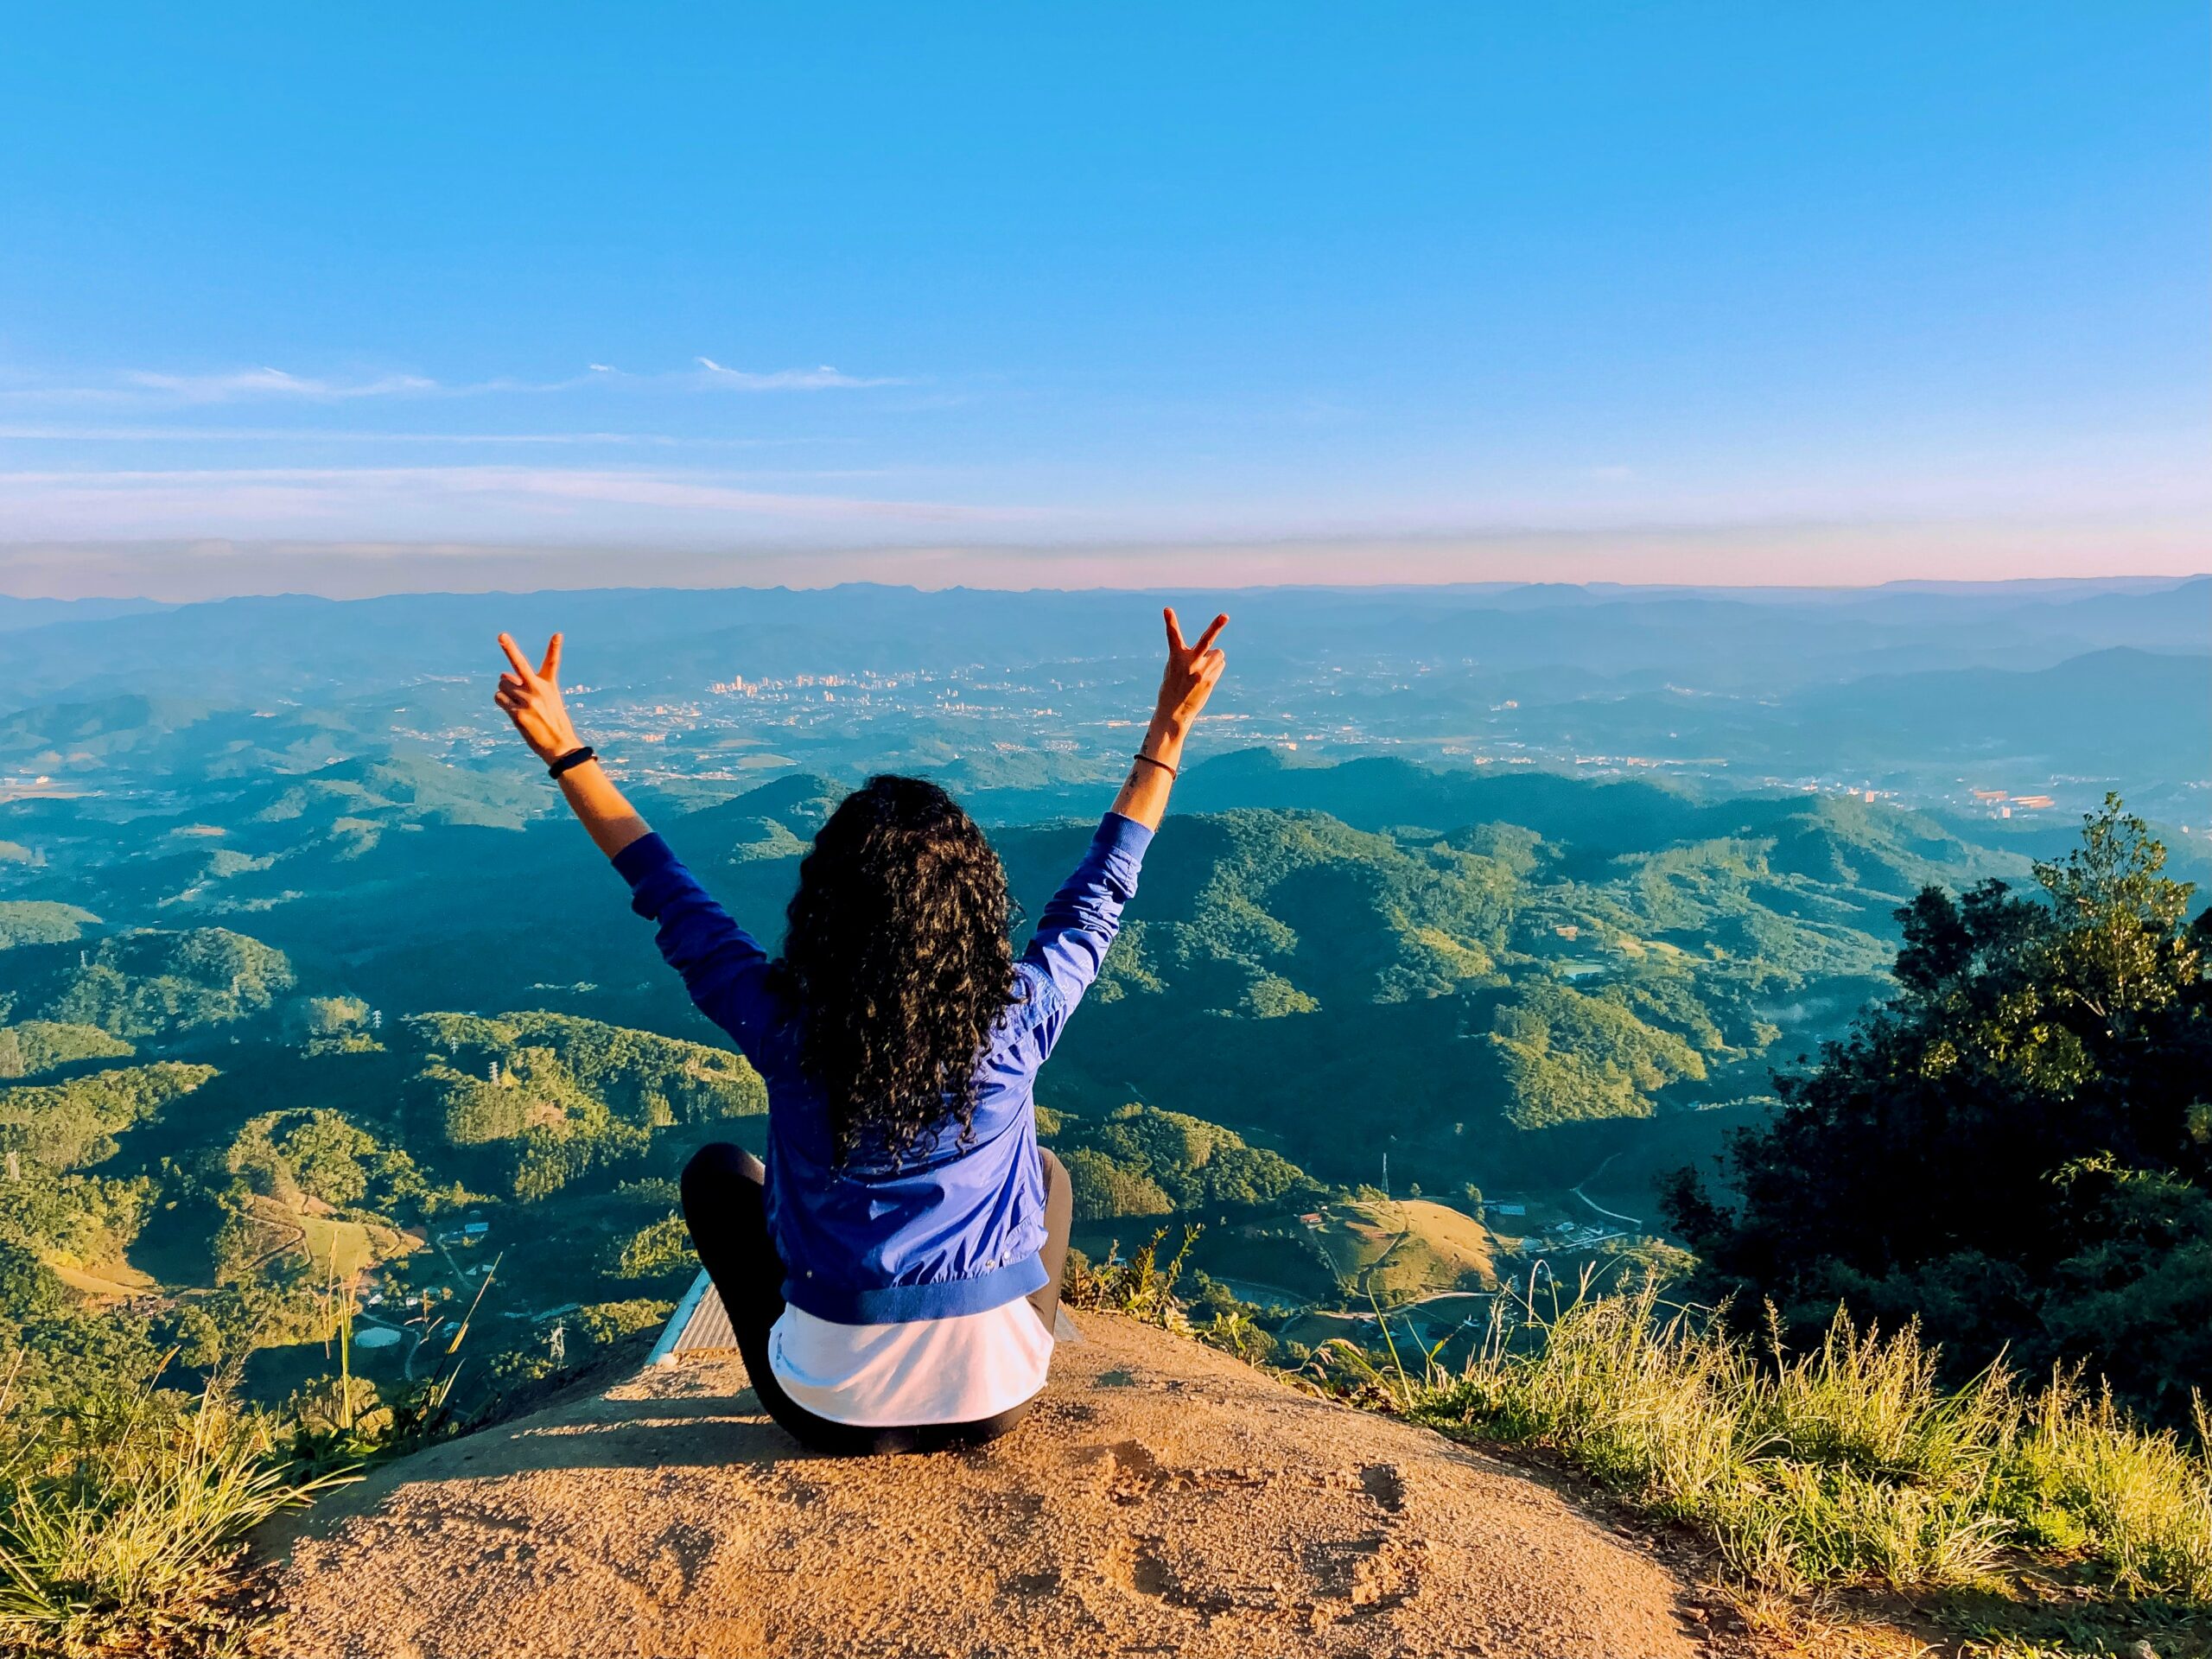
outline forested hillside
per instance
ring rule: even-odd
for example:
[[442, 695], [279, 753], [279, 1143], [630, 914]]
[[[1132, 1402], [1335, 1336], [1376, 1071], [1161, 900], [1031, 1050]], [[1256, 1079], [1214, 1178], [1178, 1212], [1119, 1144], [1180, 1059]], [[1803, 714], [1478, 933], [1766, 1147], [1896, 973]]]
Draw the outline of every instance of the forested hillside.
[[[482, 1385], [542, 1373], [654, 1313], [689, 1271], [673, 1179], [691, 1148], [712, 1137], [759, 1143], [766, 1098], [757, 1074], [688, 1006], [616, 880], [569, 824], [518, 817], [452, 768], [346, 763], [264, 778], [256, 748], [226, 796], [99, 826], [54, 803], [14, 815], [26, 849], [0, 912], [0, 1138], [17, 1165], [1, 1212], [22, 1336], [50, 1387], [87, 1366], [145, 1367], [163, 1350], [276, 1397], [325, 1373], [339, 1284], [358, 1297], [357, 1366], [399, 1386], [464, 1318]], [[1203, 1224], [1195, 1261], [1217, 1303], [1358, 1307], [1496, 1282], [1541, 1250], [1571, 1262], [1632, 1243], [1660, 1173], [1719, 1149], [1724, 1130], [1770, 1110], [1772, 1067], [1835, 1036], [1887, 984], [1899, 907], [1920, 886], [2024, 874], [2024, 861], [1896, 807], [1819, 795], [1704, 798], [1667, 786], [1435, 771], [1389, 760], [1316, 768], [1255, 753], [1194, 769], [1182, 814], [1158, 836], [1124, 931], [1039, 1086], [1045, 1132], [1075, 1173], [1082, 1235], [1092, 1249]], [[772, 946], [805, 847], [842, 791], [832, 779], [796, 772], [702, 808], [658, 812], [670, 842]], [[1016, 893], [1033, 915], [1077, 859], [1091, 822], [1072, 817], [994, 830]], [[1599, 1172], [1613, 1211], [1570, 1191]], [[88, 715], [71, 740], [96, 744], [104, 726]]]

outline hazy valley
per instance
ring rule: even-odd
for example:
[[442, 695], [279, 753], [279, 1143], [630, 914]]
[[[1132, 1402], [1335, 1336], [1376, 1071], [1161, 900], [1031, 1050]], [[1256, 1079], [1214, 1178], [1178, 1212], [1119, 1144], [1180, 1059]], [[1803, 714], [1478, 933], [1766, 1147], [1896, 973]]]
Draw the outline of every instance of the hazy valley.
[[[365, 1300], [354, 1364], [404, 1379], [474, 1311], [468, 1340], [493, 1377], [538, 1375], [655, 1316], [691, 1271], [671, 1177], [703, 1139], [758, 1140], [760, 1083], [685, 1002], [641, 923], [488, 707], [486, 643], [495, 626], [568, 626], [583, 719], [671, 842], [743, 919], [772, 938], [807, 841], [844, 785], [880, 767], [938, 775], [991, 824], [1017, 896], [1033, 914], [1074, 859], [1120, 768], [1150, 659], [1138, 597], [838, 592], [247, 601], [74, 620], [30, 610], [1, 635], [0, 1132], [17, 1156], [0, 1198], [20, 1280], [57, 1274], [75, 1311], [280, 1397], [327, 1369], [333, 1289], [351, 1281]], [[2170, 591], [1897, 593], [1831, 599], [1522, 589], [1434, 597], [1237, 595], [1238, 670], [1149, 861], [1129, 925], [1039, 1090], [1047, 1134], [1077, 1176], [1080, 1243], [1096, 1254], [1198, 1222], [1192, 1265], [1293, 1343], [1344, 1331], [1396, 1304], [1440, 1336], [1467, 1317], [1466, 1294], [1662, 1249], [1656, 1184], [1772, 1109], [1773, 1078], [1888, 993], [1898, 908], [1923, 887], [2022, 880], [2108, 787], [2181, 820], [2167, 834], [2182, 874], [2202, 864], [2209, 658], [2173, 651], [2207, 602], [2204, 582]]]

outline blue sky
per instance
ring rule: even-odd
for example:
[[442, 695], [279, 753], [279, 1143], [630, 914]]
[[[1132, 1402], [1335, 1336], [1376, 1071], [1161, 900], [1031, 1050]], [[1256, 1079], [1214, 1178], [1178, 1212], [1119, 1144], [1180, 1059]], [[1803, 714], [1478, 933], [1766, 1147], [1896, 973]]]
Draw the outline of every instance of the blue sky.
[[137, 591], [469, 584], [549, 549], [542, 565], [625, 580], [1148, 581], [1184, 568], [1208, 580], [1587, 576], [1801, 581], [2204, 569], [2208, 545], [2212, 22], [2190, 3], [1510, 6], [1400, 6], [45, 9], [15, 18], [0, 80], [0, 589]]

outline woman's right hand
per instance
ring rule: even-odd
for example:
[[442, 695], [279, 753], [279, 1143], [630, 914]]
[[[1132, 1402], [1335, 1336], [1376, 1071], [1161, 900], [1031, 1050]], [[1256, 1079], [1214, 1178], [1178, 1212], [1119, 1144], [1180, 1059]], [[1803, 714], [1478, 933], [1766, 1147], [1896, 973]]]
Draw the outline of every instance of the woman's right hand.
[[1152, 728], [1154, 737], [1171, 739], [1179, 747], [1224, 672], [1226, 657], [1213, 643], [1229, 623], [1225, 613], [1217, 615], [1195, 644], [1185, 644], [1175, 610], [1171, 607], [1163, 611], [1168, 652]]
[[512, 664], [512, 672], [500, 675], [494, 701], [510, 717], [520, 735], [541, 760], [548, 764], [582, 746], [564, 703], [557, 681], [563, 643], [562, 633], [553, 633], [539, 668], [532, 670], [511, 634], [502, 632], [497, 640]]

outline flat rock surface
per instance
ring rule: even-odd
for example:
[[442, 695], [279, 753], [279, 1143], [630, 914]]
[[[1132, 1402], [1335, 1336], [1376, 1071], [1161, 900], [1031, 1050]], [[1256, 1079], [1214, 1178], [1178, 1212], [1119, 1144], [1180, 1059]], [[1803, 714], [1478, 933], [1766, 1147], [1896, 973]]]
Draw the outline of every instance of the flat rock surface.
[[1414, 1427], [1302, 1395], [1195, 1343], [1110, 1316], [1084, 1313], [1082, 1344], [1062, 1344], [1048, 1391], [1020, 1427], [987, 1447], [929, 1456], [841, 1460], [807, 1453], [761, 1414], [734, 1357], [696, 1357], [390, 1465], [261, 1541], [279, 1562], [282, 1654], [429, 1659], [547, 1656], [1161, 1655], [1234, 1656], [1476, 1654], [1554, 1659], [1658, 1659], [1712, 1653], [1688, 1611], [1686, 1584], [1650, 1552], [1520, 1471]]

